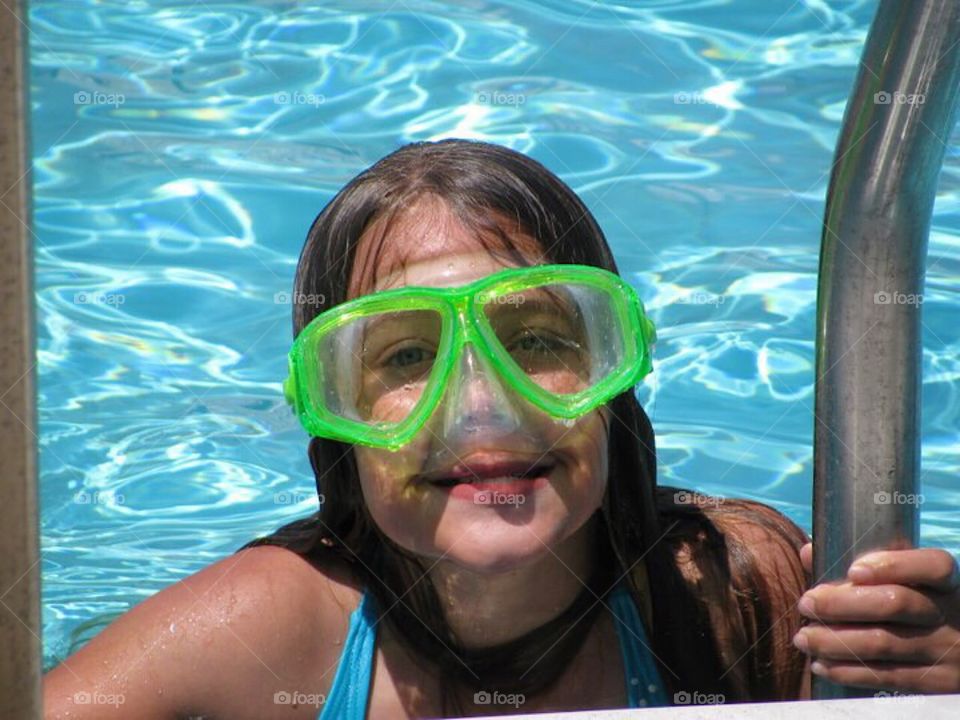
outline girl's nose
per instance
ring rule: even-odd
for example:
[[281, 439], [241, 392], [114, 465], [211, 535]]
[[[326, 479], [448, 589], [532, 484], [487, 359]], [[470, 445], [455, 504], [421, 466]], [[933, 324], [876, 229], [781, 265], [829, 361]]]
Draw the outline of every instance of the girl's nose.
[[443, 433], [448, 437], [460, 434], [473, 435], [480, 433], [507, 434], [518, 431], [521, 424], [520, 416], [513, 404], [513, 393], [503, 384], [496, 371], [487, 360], [478, 353], [472, 343], [467, 343], [464, 347], [459, 363], [452, 377], [445, 400]]

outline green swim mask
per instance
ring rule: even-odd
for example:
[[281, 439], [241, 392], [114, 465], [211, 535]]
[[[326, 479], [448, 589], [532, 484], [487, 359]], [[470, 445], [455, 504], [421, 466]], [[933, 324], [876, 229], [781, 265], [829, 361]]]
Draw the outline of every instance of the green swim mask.
[[409, 286], [376, 292], [345, 302], [318, 315], [299, 333], [289, 353], [289, 374], [283, 385], [285, 397], [309, 434], [396, 451], [416, 436], [436, 410], [452, 380], [453, 403], [465, 379], [455, 372], [459, 367], [480, 366], [499, 379], [492, 381], [554, 418], [567, 422], [587, 413], [639, 382], [652, 368], [649, 348], [656, 340], [655, 328], [635, 290], [618, 275], [596, 267], [569, 263], [505, 269], [456, 288]]

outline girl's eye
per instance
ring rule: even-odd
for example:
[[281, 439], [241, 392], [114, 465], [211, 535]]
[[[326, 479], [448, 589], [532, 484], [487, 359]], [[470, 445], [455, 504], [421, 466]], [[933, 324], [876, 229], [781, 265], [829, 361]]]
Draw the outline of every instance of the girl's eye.
[[422, 348], [411, 346], [399, 350], [389, 357], [386, 362], [387, 366], [398, 368], [406, 368], [424, 362], [431, 360], [432, 353]]
[[516, 341], [513, 346], [517, 349], [523, 352], [541, 352], [554, 354], [571, 348], [572, 342], [549, 333], [538, 333], [528, 332]]
[[546, 349], [546, 344], [540, 336], [531, 334], [527, 334], [516, 342], [514, 346], [519, 349], [525, 351], [535, 351], [543, 349]]

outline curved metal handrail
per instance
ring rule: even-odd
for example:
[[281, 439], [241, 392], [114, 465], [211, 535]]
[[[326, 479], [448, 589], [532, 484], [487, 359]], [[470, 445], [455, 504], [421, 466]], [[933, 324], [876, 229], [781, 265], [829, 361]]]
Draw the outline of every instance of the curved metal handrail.
[[[836, 151], [827, 200], [821, 248], [817, 306], [817, 342], [814, 453], [814, 582], [842, 579], [854, 558], [871, 549], [916, 545], [918, 532], [916, 500], [920, 461], [921, 311], [928, 234], [938, 176], [955, 118], [960, 77], [960, 2], [956, 0], [882, 0], [870, 29]], [[813, 696], [823, 698], [873, 695], [873, 690], [845, 687], [815, 677]]]

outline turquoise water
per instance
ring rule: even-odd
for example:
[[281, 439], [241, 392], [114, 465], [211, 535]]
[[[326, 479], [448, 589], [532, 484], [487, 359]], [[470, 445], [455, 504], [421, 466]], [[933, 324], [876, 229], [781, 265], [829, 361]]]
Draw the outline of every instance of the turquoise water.
[[[811, 515], [815, 293], [820, 227], [833, 147], [875, 2], [654, 1], [596, 5], [579, 1], [474, 2], [344, 3], [341, 11], [286, 2], [47, 2], [31, 4], [31, 99], [35, 187], [45, 664], [49, 665], [119, 612], [286, 521], [309, 514], [317, 507], [304, 435], [283, 402], [280, 388], [291, 331], [289, 292], [298, 254], [312, 219], [345, 181], [404, 142], [455, 136], [492, 140], [528, 153], [555, 171], [583, 196], [607, 234], [624, 275], [637, 286], [659, 329], [654, 371], [639, 392], [656, 428], [661, 482], [768, 501], [809, 530]], [[956, 310], [960, 285], [960, 160], [954, 134], [937, 200], [924, 305], [923, 542], [960, 550], [958, 421]]]

